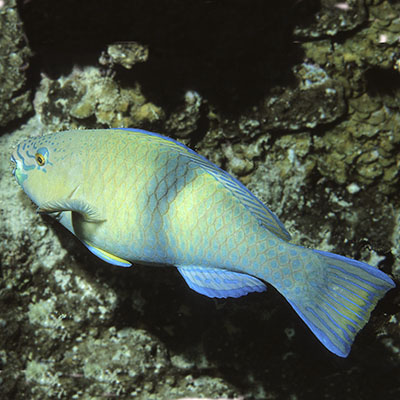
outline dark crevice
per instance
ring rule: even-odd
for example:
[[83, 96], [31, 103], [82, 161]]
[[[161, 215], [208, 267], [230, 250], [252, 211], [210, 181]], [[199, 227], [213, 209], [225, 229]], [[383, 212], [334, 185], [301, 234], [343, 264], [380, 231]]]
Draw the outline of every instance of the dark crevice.
[[20, 12], [31, 47], [35, 55], [32, 63], [37, 75], [42, 71], [52, 78], [69, 73], [74, 65], [93, 65], [107, 45], [121, 41], [136, 41], [150, 47], [149, 58], [145, 64], [138, 64], [131, 70], [117, 69], [117, 79], [127, 82], [140, 81], [144, 93], [149, 100], [156, 98], [162, 107], [178, 103], [180, 95], [189, 89], [197, 91], [212, 102], [235, 114], [238, 109], [256, 104], [272, 87], [285, 82], [291, 75], [291, 67], [302, 60], [303, 52], [292, 36], [294, 26], [312, 15], [319, 6], [319, 1], [308, 2], [287, 0], [276, 2], [262, 1], [214, 1], [184, 0], [165, 1], [153, 0], [117, 1], [99, 0], [68, 0], [57, 2], [51, 0], [19, 1]]
[[383, 95], [396, 96], [396, 93], [400, 93], [400, 76], [399, 72], [393, 69], [386, 69], [375, 67], [368, 70], [365, 74], [367, 92], [373, 96], [379, 96]]

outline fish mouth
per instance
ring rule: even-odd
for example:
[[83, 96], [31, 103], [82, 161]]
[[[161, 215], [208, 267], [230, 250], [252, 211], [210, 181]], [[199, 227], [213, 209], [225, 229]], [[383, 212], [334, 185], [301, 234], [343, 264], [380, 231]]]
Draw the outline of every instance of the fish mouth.
[[10, 159], [11, 165], [13, 169], [12, 173], [15, 178], [15, 174], [17, 167], [17, 161], [14, 156], [15, 155], [11, 155]]
[[15, 151], [11, 156], [10, 158], [10, 162], [13, 168], [12, 173], [16, 180], [18, 184], [22, 186], [24, 181], [27, 179], [27, 175], [23, 171], [23, 164], [18, 155]]

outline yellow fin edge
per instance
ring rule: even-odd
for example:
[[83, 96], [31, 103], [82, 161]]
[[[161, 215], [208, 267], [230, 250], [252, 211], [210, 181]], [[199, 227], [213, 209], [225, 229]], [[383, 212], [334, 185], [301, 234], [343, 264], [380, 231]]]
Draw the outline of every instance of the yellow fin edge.
[[104, 261], [113, 265], [125, 267], [129, 267], [132, 265], [129, 261], [125, 260], [106, 251], [92, 245], [86, 242], [83, 242], [86, 247], [95, 255]]

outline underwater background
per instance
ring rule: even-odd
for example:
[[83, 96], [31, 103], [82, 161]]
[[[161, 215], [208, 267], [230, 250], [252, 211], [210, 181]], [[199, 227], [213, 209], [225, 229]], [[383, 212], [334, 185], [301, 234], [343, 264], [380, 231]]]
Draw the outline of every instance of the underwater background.
[[13, 178], [9, 159], [14, 145], [26, 137], [75, 128], [133, 127], [159, 132], [181, 141], [235, 176], [278, 215], [297, 243], [365, 261], [392, 275], [399, 286], [400, 259], [400, 0], [282, 0], [278, 1], [178, 0], [57, 0], [0, 0], [0, 399], [178, 399], [182, 398], [235, 399], [400, 399], [400, 289], [391, 290], [378, 305], [365, 328], [358, 335], [348, 358], [342, 360], [325, 349], [273, 288], [238, 299], [212, 300], [191, 291], [173, 268], [116, 268], [97, 259], [71, 234], [46, 216], [41, 216]]

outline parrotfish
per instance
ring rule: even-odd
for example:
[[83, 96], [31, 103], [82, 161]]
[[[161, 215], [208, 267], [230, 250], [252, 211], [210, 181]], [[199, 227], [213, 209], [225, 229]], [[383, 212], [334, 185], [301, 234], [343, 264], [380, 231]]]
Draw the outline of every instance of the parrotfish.
[[267, 283], [273, 285], [286, 299], [306, 324], [327, 349], [339, 356], [346, 358], [357, 333], [366, 323], [377, 302], [395, 285], [391, 278], [377, 268], [362, 262], [324, 251], [310, 249], [291, 243], [290, 235], [278, 218], [238, 180], [199, 154], [173, 139], [158, 134], [137, 129], [101, 129], [97, 130], [72, 130], [27, 139], [19, 144], [11, 157], [14, 167], [13, 174], [25, 192], [38, 207], [38, 212], [51, 215], [81, 240], [90, 251], [103, 260], [118, 266], [127, 267], [134, 264], [175, 266], [190, 288], [203, 295], [216, 298], [239, 297], [252, 292], [265, 292]]

